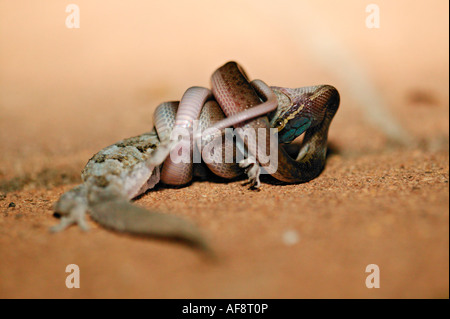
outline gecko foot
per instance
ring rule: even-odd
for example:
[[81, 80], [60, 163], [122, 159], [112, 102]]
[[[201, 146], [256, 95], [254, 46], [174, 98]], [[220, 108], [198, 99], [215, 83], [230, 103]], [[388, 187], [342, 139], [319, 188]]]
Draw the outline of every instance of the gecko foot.
[[248, 177], [248, 181], [250, 184], [252, 188], [259, 189], [261, 185], [259, 175], [260, 177], [260, 167], [255, 158], [251, 157], [248, 158], [240, 161], [239, 164], [240, 167], [245, 169], [245, 173], [246, 173]]
[[54, 226], [50, 228], [50, 232], [60, 232], [68, 227], [73, 224], [78, 224], [81, 230], [85, 231], [89, 230], [89, 226], [87, 224], [85, 220], [85, 215], [88, 209], [87, 200], [85, 195], [86, 191], [85, 187], [82, 184], [65, 193], [61, 197], [55, 205], [55, 212], [61, 216], [61, 220], [59, 224]]
[[71, 210], [70, 214], [65, 214], [61, 216], [61, 220], [60, 223], [50, 228], [50, 232], [54, 233], [59, 232], [64, 230], [68, 227], [73, 224], [78, 224], [81, 230], [85, 231], [89, 231], [89, 226], [87, 224], [84, 215], [85, 217], [85, 211], [84, 209], [80, 209], [80, 207], [76, 207], [78, 208]]

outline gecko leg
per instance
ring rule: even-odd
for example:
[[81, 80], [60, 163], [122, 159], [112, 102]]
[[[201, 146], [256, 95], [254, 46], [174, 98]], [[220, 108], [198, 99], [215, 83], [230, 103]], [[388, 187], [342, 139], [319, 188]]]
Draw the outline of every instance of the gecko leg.
[[61, 214], [61, 222], [57, 225], [50, 228], [50, 232], [59, 232], [65, 229], [73, 224], [78, 224], [81, 230], [86, 231], [90, 229], [86, 222], [85, 217], [86, 213], [88, 210], [88, 206], [86, 194], [86, 188], [84, 185], [80, 185], [63, 194], [55, 205], [55, 212]]
[[73, 224], [78, 224], [81, 230], [85, 231], [89, 231], [89, 227], [86, 222], [85, 217], [87, 207], [75, 207], [67, 214], [62, 216], [61, 219], [60, 223], [50, 228], [50, 232], [59, 232], [66, 229], [68, 227]]
[[260, 180], [260, 174], [261, 172], [260, 167], [258, 163], [255, 158], [251, 156], [247, 158], [240, 161], [239, 164], [240, 167], [245, 169], [245, 173], [247, 174], [249, 183], [250, 183], [251, 187], [255, 188], [256, 189], [260, 188], [261, 185]]

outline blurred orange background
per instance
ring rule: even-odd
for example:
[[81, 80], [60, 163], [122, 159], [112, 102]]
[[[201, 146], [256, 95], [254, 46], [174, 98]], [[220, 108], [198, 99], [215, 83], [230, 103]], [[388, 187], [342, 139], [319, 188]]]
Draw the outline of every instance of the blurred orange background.
[[[380, 11], [380, 29], [368, 29], [365, 23], [367, 1], [191, 1], [77, 1], [80, 11], [80, 29], [66, 28], [66, 7], [70, 2], [45, 0], [41, 1], [0, 1], [0, 128], [2, 156], [15, 156], [26, 149], [34, 153], [72, 154], [88, 146], [92, 151], [126, 136], [139, 134], [151, 128], [153, 110], [162, 101], [179, 99], [188, 87], [194, 85], [209, 86], [209, 77], [216, 68], [230, 60], [235, 60], [242, 64], [252, 78], [260, 78], [272, 85], [295, 87], [324, 83], [332, 84], [341, 91], [342, 101], [333, 132], [342, 136], [337, 142], [346, 147], [361, 146], [359, 130], [364, 130], [371, 121], [366, 108], [371, 101], [360, 97], [369, 89], [378, 96], [374, 106], [384, 109], [389, 116], [411, 136], [418, 138], [448, 136], [448, 121], [440, 120], [448, 115], [448, 1], [437, 1], [432, 5], [427, 1], [377, 1]], [[417, 100], [433, 103], [435, 107], [411, 106]]]

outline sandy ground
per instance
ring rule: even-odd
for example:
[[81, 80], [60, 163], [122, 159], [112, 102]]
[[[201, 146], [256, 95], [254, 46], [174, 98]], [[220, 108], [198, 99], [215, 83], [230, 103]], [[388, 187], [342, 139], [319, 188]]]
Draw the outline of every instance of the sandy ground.
[[[80, 8], [80, 29], [67, 29], [64, 23], [68, 14], [60, 1], [0, 1], [0, 298], [113, 298], [449, 298], [449, 141], [448, 4], [443, 1], [429, 7], [427, 1], [376, 1], [380, 9], [380, 29], [368, 29], [365, 24], [367, 4], [360, 1], [287, 1], [282, 4], [262, 1], [199, 1], [194, 3], [171, 1], [74, 1]], [[260, 78], [272, 85], [295, 87], [323, 83], [338, 87], [343, 101], [330, 130], [330, 153], [325, 171], [312, 182], [298, 185], [279, 185], [266, 180], [260, 192], [249, 191], [241, 182], [198, 181], [179, 189], [159, 187], [139, 198], [136, 204], [191, 219], [204, 231], [220, 258], [215, 262], [207, 261], [201, 254], [179, 243], [131, 237], [107, 231], [90, 220], [91, 232], [85, 233], [74, 227], [54, 236], [46, 230], [57, 222], [51, 207], [61, 194], [78, 183], [83, 165], [98, 150], [120, 139], [150, 130], [153, 110], [161, 101], [178, 100], [189, 85], [209, 85], [209, 75], [227, 60], [239, 60], [252, 78]], [[66, 265], [77, 264], [81, 271], [81, 289], [66, 289]], [[379, 289], [366, 289], [366, 265], [378, 264], [381, 276]]]

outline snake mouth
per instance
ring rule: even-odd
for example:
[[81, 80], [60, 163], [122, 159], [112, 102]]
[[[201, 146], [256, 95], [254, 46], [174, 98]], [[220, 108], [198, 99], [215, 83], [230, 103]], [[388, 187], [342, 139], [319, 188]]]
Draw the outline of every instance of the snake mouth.
[[311, 120], [308, 118], [300, 118], [295, 121], [295, 123], [288, 123], [284, 129], [280, 132], [279, 133], [279, 142], [282, 143], [286, 143], [286, 144], [290, 143], [305, 132], [311, 125]]

